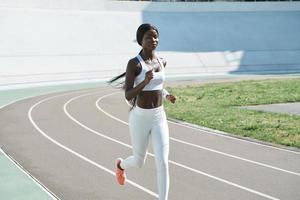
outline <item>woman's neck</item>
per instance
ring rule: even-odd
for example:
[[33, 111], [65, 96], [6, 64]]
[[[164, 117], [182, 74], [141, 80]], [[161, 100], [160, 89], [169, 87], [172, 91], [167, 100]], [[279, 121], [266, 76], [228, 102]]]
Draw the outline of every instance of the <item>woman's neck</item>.
[[149, 50], [151, 51], [143, 49], [141, 53], [141, 55], [145, 61], [147, 60], [151, 61], [155, 59], [156, 58], [155, 53], [155, 51], [151, 50]]

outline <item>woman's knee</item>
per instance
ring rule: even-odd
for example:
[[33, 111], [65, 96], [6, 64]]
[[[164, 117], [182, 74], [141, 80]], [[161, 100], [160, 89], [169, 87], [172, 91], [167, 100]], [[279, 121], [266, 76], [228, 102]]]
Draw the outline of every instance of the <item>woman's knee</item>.
[[156, 166], [158, 171], [164, 171], [168, 170], [168, 162], [169, 148], [167, 144], [165, 147], [164, 145], [164, 149], [163, 147], [161, 152], [160, 150], [160, 152], [156, 154]]
[[156, 167], [158, 172], [164, 172], [168, 171], [168, 166], [169, 168], [168, 164], [168, 160], [166, 159], [158, 159], [156, 163]]
[[137, 168], [141, 168], [144, 164], [145, 162], [145, 158], [137, 156], [135, 156], [135, 165]]

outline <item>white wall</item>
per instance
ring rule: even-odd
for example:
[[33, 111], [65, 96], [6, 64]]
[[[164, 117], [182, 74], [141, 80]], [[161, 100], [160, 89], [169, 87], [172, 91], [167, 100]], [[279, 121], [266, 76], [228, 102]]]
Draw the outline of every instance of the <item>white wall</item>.
[[154, 24], [159, 28], [160, 36], [159, 54], [167, 58], [168, 63], [167, 76], [198, 75], [224, 73], [285, 73], [300, 72], [300, 2], [283, 2], [231, 3], [227, 2], [205, 3], [186, 3], [126, 2], [86, 0], [51, 0], [46, 1], [36, 0], [0, 0], [0, 86], [21, 83], [71, 80], [107, 79], [124, 71], [129, 58], [134, 57], [138, 52], [140, 48], [135, 41], [135, 31], [142, 22], [149, 22]]

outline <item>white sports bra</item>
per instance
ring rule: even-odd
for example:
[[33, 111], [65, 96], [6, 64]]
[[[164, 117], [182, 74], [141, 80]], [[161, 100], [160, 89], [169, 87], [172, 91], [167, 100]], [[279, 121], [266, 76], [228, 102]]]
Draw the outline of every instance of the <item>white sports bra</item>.
[[[153, 79], [141, 90], [143, 91], [163, 90], [163, 83], [165, 79], [164, 66], [162, 63], [162, 62], [158, 57], [158, 61], [161, 66], [161, 70], [158, 72], [153, 72]], [[149, 66], [147, 66], [143, 59], [139, 54], [137, 57], [142, 67], [142, 69], [139, 75], [135, 77], [134, 86], [134, 87], [141, 83], [145, 78], [145, 73], [151, 69]]]

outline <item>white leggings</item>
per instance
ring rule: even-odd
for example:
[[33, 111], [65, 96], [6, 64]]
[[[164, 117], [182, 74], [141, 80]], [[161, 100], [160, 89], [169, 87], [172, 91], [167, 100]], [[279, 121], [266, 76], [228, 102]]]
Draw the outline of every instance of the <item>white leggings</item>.
[[121, 162], [121, 168], [126, 169], [133, 167], [142, 167], [145, 161], [147, 149], [150, 136], [151, 138], [154, 152], [155, 156], [155, 160], [157, 173], [157, 180], [159, 196], [159, 200], [168, 200], [169, 180], [168, 158], [169, 152], [169, 131], [165, 112], [163, 106], [157, 108], [151, 109], [144, 109], [136, 106], [129, 114], [129, 127], [131, 136], [131, 140], [133, 148], [133, 155], [127, 158]]

